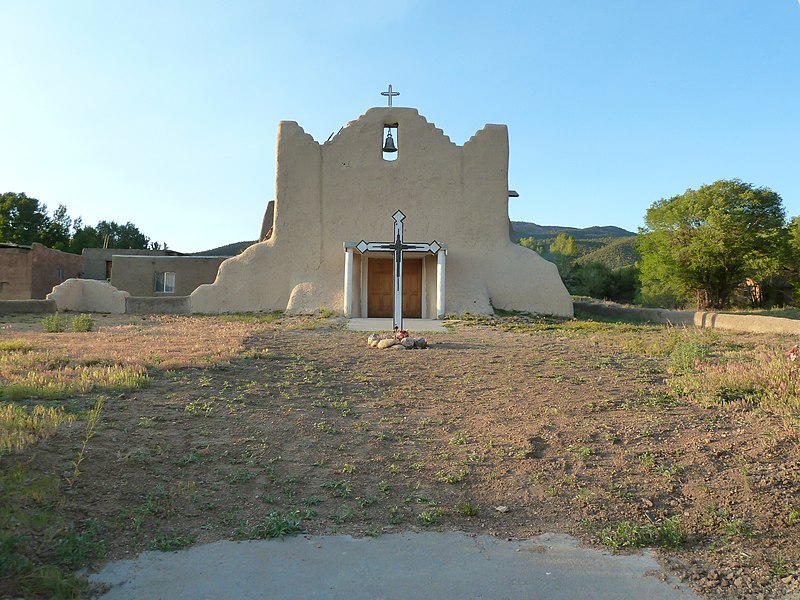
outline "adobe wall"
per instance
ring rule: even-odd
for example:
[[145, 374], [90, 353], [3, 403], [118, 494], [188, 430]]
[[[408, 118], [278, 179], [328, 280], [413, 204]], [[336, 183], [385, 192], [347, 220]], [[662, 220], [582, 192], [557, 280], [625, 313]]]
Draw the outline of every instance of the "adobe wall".
[[692, 326], [700, 328], [721, 329], [754, 333], [769, 333], [795, 335], [800, 335], [800, 320], [755, 315], [718, 313], [705, 311], [682, 311], [653, 308], [630, 307], [608, 302], [575, 301], [575, 309], [588, 314], [622, 319], [639, 320], [648, 322], [675, 325]]
[[189, 300], [188, 296], [182, 296], [176, 297], [172, 296], [156, 297], [135, 297], [131, 296], [126, 299], [126, 312], [133, 314], [189, 314]]
[[38, 243], [33, 243], [31, 253], [31, 299], [43, 299], [51, 292], [54, 287], [68, 279], [79, 277], [83, 270], [83, 256], [52, 249]]
[[51, 293], [47, 295], [47, 299], [54, 301], [59, 311], [94, 312], [121, 314], [126, 313], [126, 299], [130, 296], [127, 292], [118, 290], [107, 282], [88, 279], [70, 279], [55, 287]]
[[31, 298], [31, 250], [27, 248], [5, 248], [0, 248], [0, 300], [23, 300]]
[[[227, 257], [149, 256], [114, 255], [111, 284], [118, 289], [128, 291], [133, 297], [155, 297], [188, 296], [201, 284], [214, 282], [219, 266]], [[175, 272], [175, 289], [173, 293], [155, 292], [155, 276], [157, 272]]]
[[84, 266], [83, 277], [89, 279], [106, 280], [106, 261], [112, 261], [113, 256], [121, 255], [140, 256], [166, 256], [169, 251], [161, 250], [139, 249], [91, 248], [84, 248], [82, 254], [84, 261]]
[[[341, 314], [343, 307], [343, 242], [390, 240], [392, 233], [392, 214], [399, 209], [405, 213], [405, 240], [417, 242], [437, 241], [448, 245], [446, 276], [446, 313], [492, 313], [492, 307], [572, 316], [572, 301], [553, 264], [543, 260], [534, 252], [512, 243], [508, 234], [508, 139], [505, 125], [487, 125], [460, 148], [412, 108], [372, 108], [322, 146], [293, 122], [279, 123], [273, 236], [222, 264], [214, 284], [200, 286], [191, 297], [192, 312], [210, 312], [328, 309]], [[385, 125], [397, 123], [398, 160], [384, 161], [381, 150]]]
[[38, 314], [53, 313], [57, 311], [57, 306], [55, 302], [51, 300], [0, 300], [0, 315], [22, 314], [26, 313], [31, 314]]

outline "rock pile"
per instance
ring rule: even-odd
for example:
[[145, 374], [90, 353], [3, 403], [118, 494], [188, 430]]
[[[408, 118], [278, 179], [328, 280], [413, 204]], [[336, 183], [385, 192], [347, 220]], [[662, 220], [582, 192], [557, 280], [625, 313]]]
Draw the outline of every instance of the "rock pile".
[[409, 336], [407, 332], [400, 330], [393, 334], [371, 334], [368, 338], [368, 346], [372, 348], [387, 349], [391, 348], [396, 349], [423, 349], [427, 348], [427, 342], [423, 337], [416, 338]]

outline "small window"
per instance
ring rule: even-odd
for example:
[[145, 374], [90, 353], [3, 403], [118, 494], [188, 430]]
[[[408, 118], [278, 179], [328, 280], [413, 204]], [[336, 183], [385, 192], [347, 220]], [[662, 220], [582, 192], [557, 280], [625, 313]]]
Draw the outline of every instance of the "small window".
[[60, 282], [64, 280], [64, 273], [62, 268], [57, 268], [56, 271], [56, 281]]
[[175, 289], [175, 272], [157, 272], [155, 275], [155, 292], [170, 293], [174, 293]]
[[106, 276], [105, 277], [107, 281], [111, 281], [112, 271], [112, 262], [111, 260], [107, 260], [106, 262], [105, 260], [105, 272]]

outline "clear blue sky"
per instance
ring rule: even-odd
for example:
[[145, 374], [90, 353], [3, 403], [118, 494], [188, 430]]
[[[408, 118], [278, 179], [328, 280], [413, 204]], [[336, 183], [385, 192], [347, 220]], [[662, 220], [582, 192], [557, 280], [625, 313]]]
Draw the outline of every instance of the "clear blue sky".
[[486, 123], [507, 123], [510, 136], [510, 184], [522, 197], [510, 200], [511, 219], [580, 227], [613, 224], [635, 231], [652, 202], [722, 178], [738, 178], [781, 194], [789, 216], [800, 215], [800, 5], [797, 0], [572, 0], [484, 1], [460, 0], [302, 1], [0, 0], [0, 191], [26, 192], [54, 209], [59, 203], [91, 225], [102, 219], [134, 222], [148, 237], [185, 252], [257, 237], [266, 203], [274, 197], [276, 124], [281, 120], [295, 120], [320, 142], [370, 107], [385, 105], [380, 93], [390, 82], [401, 94], [394, 104], [414, 107], [460, 145]]

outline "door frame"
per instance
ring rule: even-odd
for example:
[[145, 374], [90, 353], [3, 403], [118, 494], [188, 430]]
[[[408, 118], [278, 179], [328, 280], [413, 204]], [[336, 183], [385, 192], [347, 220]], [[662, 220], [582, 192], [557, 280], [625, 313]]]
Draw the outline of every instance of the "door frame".
[[[342, 297], [343, 301], [342, 311], [346, 318], [354, 317], [353, 279], [358, 276], [360, 283], [360, 301], [359, 312], [362, 318], [367, 318], [368, 289], [367, 284], [367, 264], [370, 252], [363, 253], [359, 251], [360, 259], [358, 263], [359, 274], [354, 273], [354, 253], [362, 242], [342, 242], [344, 252], [343, 289]], [[435, 286], [435, 304], [429, 308], [427, 300], [427, 261], [423, 257], [423, 269], [422, 284], [423, 288], [422, 301], [422, 319], [428, 318], [443, 319], [446, 311], [446, 300], [445, 289], [446, 257], [448, 253], [447, 243], [440, 243], [440, 250], [436, 253]], [[427, 314], [430, 309], [436, 314], [432, 317]]]

